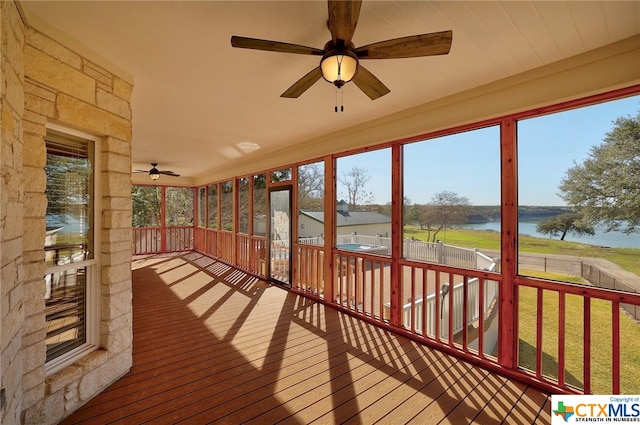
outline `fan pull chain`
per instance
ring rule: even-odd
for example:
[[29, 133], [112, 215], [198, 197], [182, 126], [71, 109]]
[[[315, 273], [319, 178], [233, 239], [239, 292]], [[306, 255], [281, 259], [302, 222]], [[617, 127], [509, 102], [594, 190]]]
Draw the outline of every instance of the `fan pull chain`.
[[344, 112], [344, 93], [342, 89], [337, 87], [336, 86], [335, 93], [335, 105], [336, 105], [334, 109], [337, 114], [338, 110], [338, 92], [340, 92], [341, 101], [340, 102], [340, 112]]

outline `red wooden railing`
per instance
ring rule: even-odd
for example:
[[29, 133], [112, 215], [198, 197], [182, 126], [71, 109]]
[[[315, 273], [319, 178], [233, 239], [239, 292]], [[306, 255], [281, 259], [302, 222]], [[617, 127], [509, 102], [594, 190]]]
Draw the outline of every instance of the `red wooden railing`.
[[165, 227], [133, 227], [132, 251], [134, 255], [139, 254], [146, 254], [170, 252], [179, 252], [193, 249], [194, 245], [194, 228], [191, 226], [169, 226]]
[[[536, 380], [557, 386], [564, 390], [588, 393], [610, 394], [629, 393], [624, 384], [637, 384], [623, 379], [632, 379], [637, 368], [637, 356], [632, 355], [622, 360], [622, 319], [632, 326], [640, 326], [629, 317], [624, 317], [620, 314], [623, 304], [640, 305], [640, 295], [580, 285], [552, 282], [519, 277], [516, 280], [520, 303], [528, 301], [531, 297], [535, 298], [535, 311], [528, 313], [524, 310], [525, 305], [519, 305], [518, 312], [519, 332], [524, 332], [523, 323], [533, 323], [535, 327], [535, 346], [531, 348], [535, 351], [535, 360], [533, 364], [520, 361], [519, 366], [524, 373], [535, 376]], [[582, 328], [581, 334], [570, 334], [566, 331], [570, 322]], [[610, 377], [610, 382], [604, 382], [601, 378], [597, 383], [593, 380], [596, 368], [599, 376], [606, 375]], [[606, 355], [596, 354], [598, 347], [606, 347]], [[549, 352], [544, 345], [557, 347], [557, 352]], [[569, 366], [569, 357], [574, 361]], [[555, 358], [552, 362], [549, 357]]]
[[294, 276], [292, 284], [294, 287], [309, 294], [320, 298], [324, 298], [324, 249], [320, 246], [301, 243], [294, 244], [295, 251], [294, 260]]
[[[463, 268], [408, 259], [393, 260], [386, 256], [334, 249], [332, 253], [332, 275], [328, 280], [325, 247], [298, 242], [293, 244], [292, 259], [292, 289], [325, 302], [368, 321], [374, 322], [421, 341], [474, 359], [477, 363], [559, 392], [580, 393], [626, 393], [625, 379], [637, 366], [633, 356], [623, 356], [625, 336], [622, 322], [631, 319], [620, 313], [622, 306], [640, 306], [640, 295], [617, 291], [519, 276], [515, 278], [515, 318], [499, 314], [503, 275], [498, 272]], [[175, 241], [193, 241], [192, 248], [256, 275], [265, 276], [267, 272], [266, 238], [204, 228], [175, 228], [165, 233]], [[135, 253], [161, 252], [162, 232], [157, 228], [138, 228], [133, 231]], [[516, 349], [514, 367], [506, 367], [500, 356], [500, 323], [514, 322]], [[392, 291], [398, 291], [400, 317], [398, 327], [391, 324]], [[167, 248], [178, 250], [188, 249], [189, 243], [167, 243]], [[576, 320], [580, 321], [578, 334], [568, 331]], [[607, 346], [608, 353], [603, 359], [596, 346]], [[602, 369], [610, 379], [603, 383]], [[602, 320], [603, 303], [608, 314]], [[392, 274], [391, 267], [399, 267], [399, 272]], [[580, 305], [578, 314], [574, 307]], [[395, 283], [391, 276], [398, 276]]]

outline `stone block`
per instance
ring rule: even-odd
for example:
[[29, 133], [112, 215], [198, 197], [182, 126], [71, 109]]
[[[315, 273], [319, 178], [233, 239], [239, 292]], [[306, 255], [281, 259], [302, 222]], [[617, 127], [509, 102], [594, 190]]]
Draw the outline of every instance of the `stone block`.
[[42, 299], [44, 296], [44, 287], [45, 285], [43, 277], [46, 269], [43, 261], [32, 262], [28, 263], [24, 261], [25, 256], [23, 254], [23, 272], [24, 280], [25, 284], [30, 284], [32, 283], [38, 287], [42, 288], [40, 296]]
[[129, 248], [125, 250], [116, 252], [104, 253], [101, 256], [103, 266], [109, 266], [123, 264], [130, 264], [132, 255], [131, 248], [129, 245]]
[[113, 81], [113, 88], [112, 93], [117, 96], [127, 101], [130, 101], [132, 93], [133, 87], [131, 84], [119, 78], [114, 76]]
[[85, 59], [83, 61], [83, 69], [84, 73], [99, 82], [106, 86], [111, 87], [112, 83], [112, 74], [108, 71], [101, 67]]
[[81, 100], [90, 104], [95, 104], [95, 80], [76, 69], [48, 54], [29, 46], [25, 47], [25, 74], [31, 79], [49, 87]]
[[82, 58], [74, 52], [32, 28], [28, 28], [26, 32], [26, 39], [29, 46], [46, 53], [60, 62], [65, 64], [79, 71], [82, 67]]
[[36, 192], [45, 193], [46, 187], [46, 174], [42, 168], [29, 166], [23, 167], [24, 185], [24, 189], [29, 192]]
[[108, 92], [101, 89], [97, 89], [96, 98], [96, 102], [98, 106], [107, 110], [115, 114], [124, 118], [131, 119], [131, 110], [129, 102], [118, 97]]
[[3, 239], [15, 239], [20, 237], [23, 233], [23, 203], [9, 200], [4, 209], [6, 224], [3, 229]]
[[101, 162], [102, 170], [105, 170], [129, 174], [131, 173], [131, 159], [129, 156], [125, 156], [118, 154], [110, 152], [103, 152], [101, 155]]
[[117, 317], [131, 313], [132, 297], [132, 293], [127, 291], [114, 294], [110, 297], [101, 299], [102, 306], [101, 307], [101, 311], [103, 320], [111, 320]]
[[102, 151], [121, 155], [125, 157], [131, 157], [131, 143], [126, 140], [122, 140], [112, 137], [107, 137], [102, 144]]
[[103, 193], [108, 193], [112, 196], [131, 196], [131, 190], [132, 184], [130, 171], [129, 173], [107, 172], [102, 172], [102, 187]]
[[24, 206], [24, 211], [23, 216], [26, 218], [35, 217], [33, 218], [42, 217], [46, 214], [47, 205], [48, 201], [46, 196], [44, 193], [28, 192], [24, 194], [25, 199]]
[[43, 137], [25, 133], [23, 141], [24, 150], [23, 157], [23, 164], [31, 167], [42, 168], [46, 165], [46, 145]]
[[129, 227], [129, 229], [103, 229], [101, 233], [102, 241], [103, 243], [120, 242], [127, 242], [132, 243], [132, 231]]
[[103, 266], [101, 272], [102, 283], [107, 283], [127, 281], [131, 281], [131, 271], [130, 264], [120, 264], [122, 265], [108, 266]]
[[9, 106], [20, 116], [21, 116], [25, 107], [24, 100], [25, 93], [24, 90], [24, 86], [23, 75], [21, 74], [21, 70], [15, 70], [10, 66], [4, 68], [5, 73], [4, 78], [6, 79], [5, 84], [5, 96], [6, 102], [3, 106]]
[[132, 216], [132, 212], [128, 210], [107, 210], [102, 212], [102, 224], [104, 228], [131, 228]]
[[48, 392], [51, 393], [57, 392], [67, 386], [75, 382], [76, 383], [82, 378], [83, 372], [83, 368], [77, 365], [72, 364], [47, 378]]
[[100, 326], [100, 335], [109, 334], [119, 332], [123, 332], [132, 333], [132, 313], [127, 314], [108, 320], [106, 318], [101, 321]]
[[30, 371], [42, 366], [45, 362], [46, 356], [46, 350], [44, 344], [36, 344], [31, 346], [23, 347], [24, 367], [25, 371]]
[[[42, 116], [31, 111], [25, 111], [25, 115], [29, 115], [31, 118], [23, 120], [22, 126], [25, 134], [37, 135], [43, 137], [43, 139], [46, 134], [46, 129], [45, 125], [40, 123], [41, 119], [42, 120], [46, 121], [46, 117]], [[37, 120], [34, 118], [39, 116], [42, 118]]]
[[119, 117], [105, 110], [92, 105], [65, 94], [60, 94], [57, 99], [57, 104], [58, 118], [60, 121], [76, 127], [83, 128], [92, 133], [110, 135], [120, 139], [127, 140], [131, 140], [131, 121], [125, 118]]
[[55, 102], [56, 94], [55, 90], [52, 90], [44, 86], [37, 84], [32, 81], [25, 81], [25, 93], [53, 102]]
[[[43, 312], [44, 311], [43, 306], [39, 310], [36, 308], [33, 310], [37, 311], [33, 314], [25, 315], [23, 323], [23, 335], [30, 335], [33, 333], [38, 333], [45, 329], [46, 332], [46, 321]], [[44, 347], [43, 340], [39, 342], [34, 345], [40, 344]], [[33, 302], [33, 300], [29, 300], [29, 302]], [[43, 364], [44, 362], [44, 356], [43, 358]]]
[[55, 103], [51, 101], [30, 94], [26, 94], [25, 99], [26, 109], [34, 113], [42, 115], [52, 119], [55, 118]]
[[43, 396], [46, 387], [45, 382], [46, 375], [44, 366], [31, 371], [27, 372], [22, 375], [22, 382], [23, 388], [27, 389], [40, 388]]
[[131, 196], [102, 196], [102, 206], [104, 209], [117, 210], [132, 210], [132, 200]]
[[[42, 309], [37, 316], [41, 317], [43, 325], [40, 330], [35, 331], [22, 336], [22, 346], [29, 346], [37, 344], [41, 344], [46, 338], [46, 333], [44, 315]], [[35, 368], [36, 371], [45, 368]]]

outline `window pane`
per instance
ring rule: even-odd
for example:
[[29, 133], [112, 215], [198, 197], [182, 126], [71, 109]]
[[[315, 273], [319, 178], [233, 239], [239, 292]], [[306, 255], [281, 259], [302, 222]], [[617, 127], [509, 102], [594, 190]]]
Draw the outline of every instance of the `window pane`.
[[160, 226], [161, 218], [160, 211], [161, 205], [161, 191], [159, 187], [153, 186], [132, 186], [132, 193], [133, 215], [132, 223], [133, 227], [156, 227]]
[[[520, 121], [518, 125], [519, 274], [569, 282], [580, 282], [585, 279], [595, 285], [636, 292], [630, 283], [611, 274], [611, 267], [619, 266], [636, 274], [640, 274], [638, 262], [630, 259], [640, 255], [640, 119], [638, 112], [640, 96], [623, 99]], [[607, 275], [607, 280], [598, 278]]]
[[[90, 156], [92, 145], [85, 141], [47, 141], [47, 162], [45, 166], [45, 170], [47, 181], [46, 190], [47, 202], [46, 222], [47, 226], [45, 243], [47, 266], [59, 265], [65, 263], [83, 261], [89, 258], [93, 258], [93, 247], [90, 246], [92, 231], [93, 207], [92, 168]], [[63, 255], [60, 251], [63, 247], [67, 254]]]
[[198, 189], [198, 226], [204, 227], [206, 222], [206, 187], [202, 187]]
[[266, 174], [260, 174], [253, 177], [253, 215], [254, 219], [253, 226], [253, 235], [266, 236]]
[[93, 258], [93, 163], [93, 142], [53, 132], [46, 135], [47, 161], [45, 166], [47, 203], [46, 221], [47, 225], [44, 245], [47, 270], [45, 276], [45, 317], [47, 330], [46, 343], [46, 358], [47, 362], [86, 343], [86, 285], [87, 267], [78, 267], [73, 264]]
[[217, 188], [217, 184], [207, 186], [208, 194], [208, 222], [207, 226], [210, 228], [218, 228], [218, 205]]
[[249, 231], [249, 181], [248, 177], [238, 178], [238, 199], [239, 217], [239, 221], [238, 232], [247, 234]]
[[404, 195], [403, 218], [403, 256], [412, 260], [434, 262], [462, 267], [497, 270], [497, 261], [493, 260], [500, 255], [500, 140], [499, 128], [495, 126], [404, 145], [403, 151], [403, 185]]
[[227, 181], [221, 184], [221, 218], [222, 230], [233, 231], [233, 181]]
[[343, 249], [360, 251], [383, 255], [390, 255], [391, 239], [391, 149], [383, 149], [360, 154], [337, 158], [337, 185], [336, 246]]
[[166, 223], [167, 226], [186, 226], [193, 225], [194, 206], [193, 203], [193, 189], [189, 188], [175, 187], [166, 187], [166, 203], [165, 207]]
[[319, 221], [319, 217], [323, 217], [324, 203], [324, 162], [319, 162], [315, 163], [298, 166], [298, 191], [297, 189], [298, 203], [297, 210], [299, 211], [298, 224], [298, 238], [299, 242], [320, 245], [324, 245], [324, 226], [323, 221]]
[[284, 169], [276, 171], [271, 172], [271, 182], [274, 183], [279, 182], [290, 181], [292, 173], [290, 168], [286, 168], [288, 169]]

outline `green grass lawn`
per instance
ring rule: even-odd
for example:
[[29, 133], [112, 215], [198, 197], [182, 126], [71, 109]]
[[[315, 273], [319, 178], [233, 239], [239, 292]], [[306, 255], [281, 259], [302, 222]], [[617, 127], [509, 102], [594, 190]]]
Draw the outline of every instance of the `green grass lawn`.
[[[581, 243], [544, 238], [540, 238], [524, 235], [519, 235], [519, 251], [526, 252], [600, 258], [606, 259], [640, 276], [640, 249], [628, 248], [607, 248]], [[446, 244], [469, 248], [500, 250], [500, 236], [498, 232], [483, 230], [461, 229], [447, 229], [446, 236]], [[416, 226], [404, 226], [404, 238], [414, 237], [419, 240], [426, 241], [427, 233]], [[444, 230], [437, 235], [439, 239], [444, 240]]]
[[[591, 393], [602, 394], [611, 394], [611, 303], [594, 299], [591, 303]], [[624, 248], [604, 248], [587, 244], [533, 237], [521, 235], [519, 239], [520, 251], [525, 252], [604, 258], [636, 274], [640, 275], [640, 249]], [[565, 305], [566, 316], [565, 329], [565, 368], [566, 382], [579, 388], [583, 387], [583, 297], [568, 294]], [[626, 394], [640, 394], [640, 325], [622, 312], [620, 318], [621, 348], [621, 391]], [[519, 287], [519, 365], [535, 371], [536, 339], [537, 293], [535, 288]], [[544, 375], [557, 378], [558, 340], [558, 293], [546, 290], [543, 296], [543, 348], [542, 371]], [[446, 244], [470, 248], [500, 250], [500, 236], [498, 232], [466, 229], [447, 229]], [[581, 284], [586, 283], [579, 277], [527, 269], [524, 274], [546, 279]], [[426, 241], [428, 235], [417, 227], [406, 226], [404, 236]], [[440, 232], [437, 238], [444, 239], [444, 233]]]
[[[591, 300], [591, 392], [597, 394], [611, 394], [611, 303], [601, 300]], [[565, 302], [565, 366], [566, 382], [582, 389], [583, 375], [583, 298], [575, 295], [567, 295]], [[621, 312], [620, 319], [621, 349], [621, 391], [625, 394], [640, 394], [640, 325]], [[519, 287], [519, 365], [525, 368], [535, 370], [536, 323], [537, 307], [537, 292], [535, 288]], [[545, 291], [543, 297], [543, 350], [542, 371], [544, 375], [557, 378], [558, 338], [558, 292]], [[572, 276], [549, 276], [555, 280], [570, 280]]]

